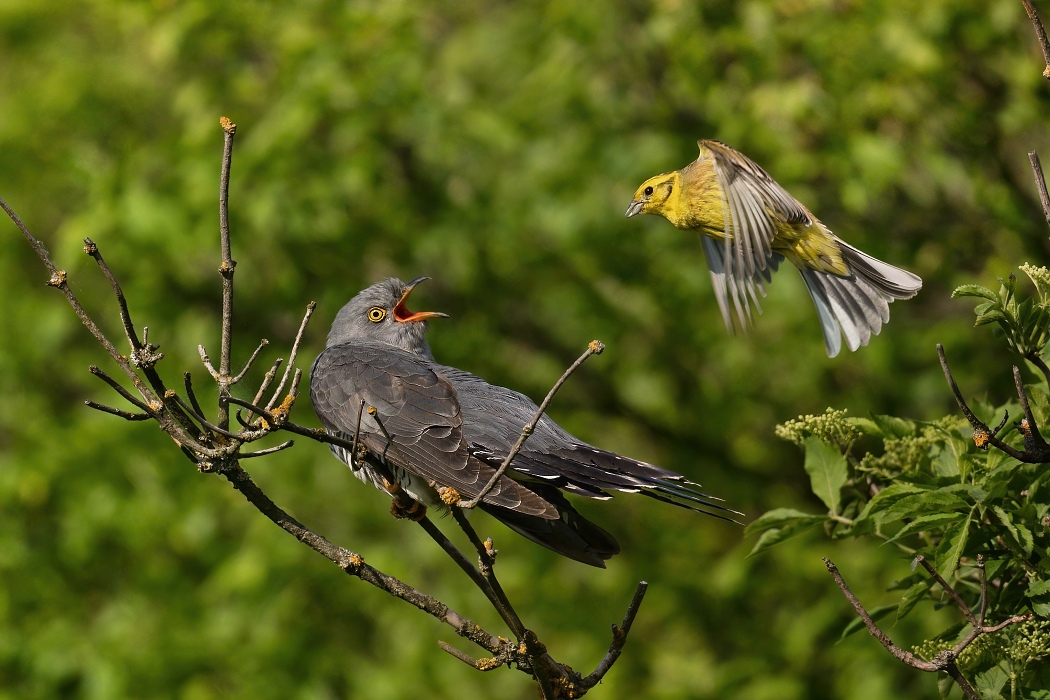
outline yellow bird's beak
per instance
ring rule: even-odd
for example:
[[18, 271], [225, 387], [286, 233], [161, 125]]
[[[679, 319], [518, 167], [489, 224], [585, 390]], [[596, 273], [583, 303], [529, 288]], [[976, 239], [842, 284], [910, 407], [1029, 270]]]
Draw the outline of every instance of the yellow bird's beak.
[[640, 213], [643, 206], [645, 202], [640, 200], [633, 200], [629, 206], [625, 214], [626, 218], [630, 218]]

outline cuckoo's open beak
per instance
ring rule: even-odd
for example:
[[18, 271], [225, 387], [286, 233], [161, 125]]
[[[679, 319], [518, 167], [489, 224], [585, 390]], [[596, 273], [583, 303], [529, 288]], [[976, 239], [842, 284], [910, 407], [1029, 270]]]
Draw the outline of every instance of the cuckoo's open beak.
[[633, 200], [629, 206], [625, 214], [625, 216], [629, 218], [639, 214], [645, 202], [640, 200]]
[[431, 278], [424, 276], [415, 279], [408, 283], [401, 297], [393, 310], [394, 319], [398, 322], [416, 322], [438, 317], [447, 317], [447, 314], [439, 312], [413, 312], [408, 309], [406, 305], [406, 301], [414, 287], [421, 282]]

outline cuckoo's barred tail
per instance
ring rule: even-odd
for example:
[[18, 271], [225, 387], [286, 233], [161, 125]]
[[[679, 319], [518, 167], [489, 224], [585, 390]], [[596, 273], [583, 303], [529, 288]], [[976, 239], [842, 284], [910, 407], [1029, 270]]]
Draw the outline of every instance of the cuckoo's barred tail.
[[889, 303], [898, 299], [909, 299], [918, 292], [922, 284], [918, 276], [879, 260], [837, 239], [852, 275], [845, 277], [809, 268], [800, 270], [818, 312], [822, 327], [828, 356], [833, 358], [840, 351], [842, 335], [851, 351], [868, 344], [872, 335], [877, 335], [889, 318]]

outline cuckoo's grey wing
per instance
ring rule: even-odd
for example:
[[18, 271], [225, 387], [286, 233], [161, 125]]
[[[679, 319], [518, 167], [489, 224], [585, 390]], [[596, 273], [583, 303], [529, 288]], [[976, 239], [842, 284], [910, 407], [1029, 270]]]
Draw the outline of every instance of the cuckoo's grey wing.
[[[640, 494], [724, 519], [730, 519], [714, 511], [730, 511], [716, 499], [691, 487], [697, 486], [678, 473], [658, 466], [599, 449], [576, 438], [544, 415], [533, 432], [511, 464], [511, 470], [534, 481], [563, 489], [567, 492], [591, 498], [608, 499], [610, 490]], [[456, 387], [464, 419], [463, 434], [474, 455], [494, 465], [501, 463], [537, 410], [536, 404], [524, 395], [507, 388], [490, 384], [470, 373], [452, 367], [440, 366], [436, 369]]]
[[[420, 356], [383, 343], [355, 341], [328, 347], [314, 362], [311, 379], [311, 396], [318, 414], [327, 431], [352, 437], [360, 415], [360, 441], [372, 456], [393, 467], [417, 476], [434, 486], [454, 488], [463, 498], [474, 498], [495, 472], [489, 465], [470, 455], [462, 433], [463, 418], [454, 387], [431, 369], [432, 363]], [[505, 475], [484, 498], [483, 502], [522, 514], [554, 521], [560, 517], [557, 507]], [[375, 407], [375, 416], [368, 412], [369, 407]]]

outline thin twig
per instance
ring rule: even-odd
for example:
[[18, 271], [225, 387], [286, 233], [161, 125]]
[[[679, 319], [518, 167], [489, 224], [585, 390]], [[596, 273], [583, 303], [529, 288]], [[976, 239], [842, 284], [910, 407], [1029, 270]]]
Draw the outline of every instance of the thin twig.
[[455, 506], [451, 506], [450, 509], [454, 519], [467, 536], [479, 557], [478, 571], [491, 587], [494, 594], [499, 601], [500, 606], [512, 619], [507, 621], [508, 627], [517, 634], [517, 629], [525, 630], [525, 627], [499, 582], [493, 568], [493, 552], [481, 541], [472, 525], [468, 521], [463, 510]]
[[192, 386], [191, 372], [184, 372], [184, 385], [190, 404], [197, 415], [203, 415], [204, 413], [199, 404]]
[[612, 625], [612, 640], [605, 656], [592, 673], [585, 677], [582, 682], [583, 686], [588, 689], [598, 684], [620, 656], [627, 640], [628, 635], [642, 603], [648, 586], [648, 582], [640, 581], [637, 587], [620, 626]]
[[470, 509], [476, 507], [492, 489], [507, 470], [511, 462], [517, 455], [541, 418], [557, 392], [565, 382], [582, 363], [592, 355], [599, 354], [604, 351], [604, 344], [597, 340], [589, 342], [587, 350], [568, 368], [554, 385], [538, 408], [533, 417], [523, 428], [517, 441], [500, 466], [481, 490], [473, 499], [459, 503], [459, 508]]
[[980, 627], [980, 623], [969, 607], [962, 599], [959, 595], [944, 579], [934, 567], [923, 555], [917, 555], [914, 560], [923, 566], [927, 571], [937, 582], [941, 587], [953, 600], [963, 613], [972, 626], [976, 627]]
[[[1013, 366], [1012, 371], [1016, 390], [1021, 408], [1024, 415], [1028, 422], [1028, 430], [1033, 441], [1038, 448], [1050, 449], [1041, 435], [1030, 407], [1027, 395], [1024, 389], [1023, 381], [1019, 370], [1017, 366]], [[1033, 450], [1028, 444], [1028, 440], [1026, 438], [1026, 452]]]
[[[309, 322], [316, 307], [316, 301], [311, 301], [308, 305], [292, 346], [287, 365], [281, 380], [266, 407], [272, 409], [278, 398], [281, 394], [286, 383], [289, 377], [289, 372], [293, 369], [297, 354]], [[260, 400], [257, 396], [256, 403]]]
[[495, 593], [490, 584], [459, 550], [433, 523], [428, 517], [424, 517], [417, 521], [424, 530], [471, 579], [475, 584], [486, 596], [504, 621], [519, 640], [524, 636], [525, 627], [513, 611], [505, 609], [502, 602]]
[[228, 430], [212, 423], [200, 414], [194, 413], [192, 407], [187, 404], [184, 400], [173, 391], [169, 391], [166, 398], [175, 402], [205, 429], [230, 439], [240, 442], [249, 442], [265, 435], [269, 431], [257, 431], [261, 434], [256, 435], [251, 433], [243, 432], [239, 434]]
[[261, 450], [248, 453], [239, 454], [241, 459], [245, 459], [264, 456], [278, 452], [288, 448], [294, 445], [294, 440], [287, 440], [279, 445]]
[[78, 318], [96, 340], [117, 363], [129, 378], [146, 401], [150, 402], [158, 400], [144, 383], [127, 360], [119, 352], [84, 309], [68, 284], [66, 273], [55, 266], [43, 244], [35, 237], [4, 199], [0, 197], [0, 206], [19, 229], [27, 241], [36, 253], [51, 275], [47, 284], [62, 291]]
[[84, 404], [93, 409], [119, 417], [123, 418], [129, 421], [141, 421], [149, 419], [153, 417], [147, 413], [133, 413], [101, 404], [88, 400]]
[[219, 376], [218, 425], [225, 429], [229, 427], [228, 401], [230, 383], [230, 365], [232, 338], [232, 317], [235, 263], [232, 259], [232, 255], [229, 230], [228, 205], [229, 181], [236, 125], [226, 117], [221, 117], [220, 124], [224, 133], [224, 146], [220, 178], [219, 203], [221, 262], [219, 272], [222, 278], [222, 301], [221, 346], [218, 372]]
[[492, 657], [484, 659], [476, 659], [443, 641], [439, 641], [438, 644], [441, 649], [455, 658], [463, 662], [474, 669], [485, 672], [493, 670], [510, 663], [514, 660], [515, 655], [512, 649], [510, 653], [504, 651]]
[[894, 656], [903, 662], [920, 670], [931, 672], [942, 670], [937, 664], [925, 661], [911, 653], [897, 646], [876, 624], [863, 606], [849, 588], [835, 564], [825, 557], [823, 560], [829, 572], [842, 592], [864, 623], [870, 635], [874, 637]]
[[102, 370], [96, 365], [89, 365], [89, 372], [95, 376], [101, 379], [106, 383], [126, 400], [138, 408], [142, 411], [152, 415], [156, 415], [156, 410], [134, 396], [115, 380]]
[[[257, 392], [251, 403], [261, 406], [262, 399], [268, 388], [276, 376], [278, 369], [285, 360], [282, 358], [278, 357], [266, 374]], [[251, 421], [255, 419], [250, 416], [249, 419]]]
[[1045, 219], [1050, 225], [1050, 194], [1048, 194], [1047, 186], [1039, 158], [1037, 153], [1033, 151], [1028, 153], [1029, 158], [1033, 171], [1035, 181]]
[[207, 370], [214, 380], [218, 382], [220, 375], [211, 362], [208, 354], [203, 344], [199, 344], [198, 349], [201, 360]]
[[130, 345], [132, 352], [138, 352], [142, 347], [133, 324], [131, 320], [126, 298], [121, 287], [105, 262], [96, 244], [89, 238], [84, 238], [84, 252], [94, 259], [97, 265], [109, 283], [117, 300], [120, 318]]
[[1034, 7], [1029, 0], [1021, 0], [1033, 25], [1037, 39], [1040, 45], [1043, 54], [1046, 67], [1042, 73], [1045, 78], [1050, 79], [1050, 41], [1047, 36], [1046, 32]]
[[230, 383], [231, 385], [239, 383], [250, 369], [263, 348], [267, 346], [269, 341], [265, 338], [260, 341], [260, 343], [247, 362], [241, 372], [231, 379]]

